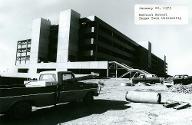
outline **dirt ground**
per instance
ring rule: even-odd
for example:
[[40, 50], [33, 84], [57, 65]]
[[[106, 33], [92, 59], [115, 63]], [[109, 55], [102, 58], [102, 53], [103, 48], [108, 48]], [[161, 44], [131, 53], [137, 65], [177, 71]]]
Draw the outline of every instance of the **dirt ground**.
[[[134, 86], [123, 86], [123, 83], [127, 83], [127, 79], [107, 79], [101, 81], [105, 83], [99, 96], [95, 98], [95, 102], [92, 106], [87, 106], [81, 103], [69, 104], [60, 105], [56, 107], [41, 108], [33, 112], [30, 117], [29, 117], [24, 120], [20, 120], [16, 121], [5, 116], [0, 116], [0, 125], [192, 125], [192, 108], [190, 107], [181, 110], [177, 110], [172, 108], [166, 108], [161, 104], [157, 104], [137, 103], [127, 102], [125, 99], [125, 95], [126, 91], [133, 90], [141, 90], [158, 92], [162, 94], [162, 103], [168, 100], [183, 101], [188, 102], [192, 104], [192, 94], [187, 94], [172, 92], [165, 86], [160, 84], [156, 84], [151, 86], [146, 86], [142, 84]], [[100, 80], [90, 80], [93, 82], [97, 82]]]

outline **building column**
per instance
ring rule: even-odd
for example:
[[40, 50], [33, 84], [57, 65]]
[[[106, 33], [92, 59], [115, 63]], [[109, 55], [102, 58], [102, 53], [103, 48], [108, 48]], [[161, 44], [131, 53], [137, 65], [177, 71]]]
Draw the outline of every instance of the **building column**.
[[164, 54], [164, 72], [166, 75], [167, 71], [167, 67], [166, 56]]
[[148, 65], [148, 70], [151, 71], [151, 42], [148, 42], [148, 63], [147, 61]]
[[49, 39], [49, 35], [51, 23], [50, 21], [45, 19], [40, 18], [33, 20], [32, 29], [32, 34], [31, 49], [31, 53], [30, 62], [33, 64], [37, 64], [39, 60], [39, 59], [43, 58], [41, 59], [46, 59], [48, 55], [48, 49]]
[[32, 37], [31, 46], [30, 63], [30, 68], [28, 69], [32, 69], [30, 71], [31, 74], [35, 74], [37, 70], [37, 65], [39, 61], [41, 61], [43, 62], [47, 60], [48, 56], [48, 49], [49, 41], [49, 37], [51, 22], [48, 20], [42, 18], [38, 18], [33, 21], [32, 28]]
[[63, 11], [60, 13], [58, 37], [57, 57], [57, 63], [65, 63], [69, 61], [69, 56], [70, 54], [75, 56], [76, 53], [77, 55], [78, 45], [79, 29], [79, 24], [80, 14], [70, 9], [69, 10]]

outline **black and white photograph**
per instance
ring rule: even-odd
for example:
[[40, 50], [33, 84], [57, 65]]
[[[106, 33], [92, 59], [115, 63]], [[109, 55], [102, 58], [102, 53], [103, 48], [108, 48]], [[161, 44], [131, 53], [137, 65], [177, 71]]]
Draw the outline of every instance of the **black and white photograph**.
[[84, 0], [0, 0], [0, 125], [192, 125], [192, 48], [192, 38], [191, 34], [192, 30], [192, 0]]

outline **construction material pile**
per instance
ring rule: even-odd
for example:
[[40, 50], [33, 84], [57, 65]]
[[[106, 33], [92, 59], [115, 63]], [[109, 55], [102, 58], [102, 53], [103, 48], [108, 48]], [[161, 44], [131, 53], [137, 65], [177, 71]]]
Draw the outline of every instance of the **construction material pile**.
[[179, 93], [192, 94], [192, 84], [188, 85], [175, 85], [170, 88], [170, 91]]

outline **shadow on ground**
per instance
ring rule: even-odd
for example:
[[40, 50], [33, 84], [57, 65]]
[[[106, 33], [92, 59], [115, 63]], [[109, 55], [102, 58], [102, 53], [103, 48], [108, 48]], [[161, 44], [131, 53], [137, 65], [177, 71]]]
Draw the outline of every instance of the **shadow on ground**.
[[110, 100], [95, 100], [95, 103], [90, 106], [87, 106], [82, 103], [68, 104], [59, 105], [55, 107], [45, 108], [34, 111], [28, 118], [21, 120], [17, 120], [11, 119], [5, 115], [0, 117], [0, 125], [43, 125], [56, 125], [62, 123], [63, 123], [76, 119], [88, 116], [94, 114], [100, 114], [105, 112], [109, 110], [123, 110], [131, 107], [126, 105], [124, 105], [128, 103], [124, 101]]

